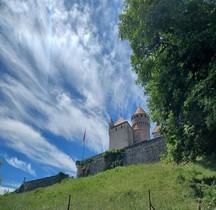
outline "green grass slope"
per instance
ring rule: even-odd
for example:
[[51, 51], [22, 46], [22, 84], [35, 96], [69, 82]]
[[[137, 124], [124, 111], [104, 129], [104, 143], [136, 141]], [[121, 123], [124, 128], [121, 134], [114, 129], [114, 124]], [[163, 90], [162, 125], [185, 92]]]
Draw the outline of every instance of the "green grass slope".
[[105, 209], [115, 210], [149, 209], [148, 190], [151, 190], [151, 200], [153, 205], [156, 210], [167, 210], [171, 209], [188, 210], [198, 209], [198, 198], [202, 199], [202, 209], [214, 209], [216, 206], [216, 172], [214, 169], [205, 167], [201, 165], [192, 163], [181, 166], [177, 165], [156, 163], [147, 165], [138, 165], [127, 167], [118, 167], [112, 170], [101, 173], [90, 177], [78, 179], [68, 179], [64, 180], [59, 184], [44, 188], [40, 188], [28, 193], [17, 194], [13, 193], [0, 196], [0, 209], [5, 210], [41, 210], [46, 209], [67, 210], [68, 206], [68, 198], [71, 194], [71, 201], [70, 210], [75, 209], [80, 210], [85, 209], [100, 210]]

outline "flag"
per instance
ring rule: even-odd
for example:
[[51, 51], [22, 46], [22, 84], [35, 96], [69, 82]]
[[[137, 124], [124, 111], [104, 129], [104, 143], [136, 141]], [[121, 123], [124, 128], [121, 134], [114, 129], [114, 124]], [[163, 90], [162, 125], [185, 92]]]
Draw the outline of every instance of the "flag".
[[83, 141], [85, 141], [86, 137], [86, 127], [84, 133], [83, 137]]

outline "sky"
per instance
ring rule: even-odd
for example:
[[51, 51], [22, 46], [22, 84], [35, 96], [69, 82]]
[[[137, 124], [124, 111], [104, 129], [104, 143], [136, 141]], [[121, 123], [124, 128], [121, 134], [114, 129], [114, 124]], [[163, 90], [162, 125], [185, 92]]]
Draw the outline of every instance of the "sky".
[[2, 163], [0, 170], [0, 175], [2, 179], [0, 187], [0, 193], [18, 188], [26, 176], [27, 181], [55, 175], [61, 171], [72, 176], [76, 176], [76, 170], [75, 161], [82, 158], [84, 132], [86, 132], [84, 159], [108, 150], [109, 145], [108, 122], [111, 117], [115, 123], [121, 115], [130, 122], [130, 118], [140, 104], [145, 111], [147, 111], [146, 98], [143, 94], [143, 87], [134, 83], [137, 77], [131, 69], [130, 61], [131, 50], [128, 41], [121, 41], [118, 37], [118, 14], [122, 12], [123, 6], [123, 0], [35, 0], [0, 0], [0, 159]]

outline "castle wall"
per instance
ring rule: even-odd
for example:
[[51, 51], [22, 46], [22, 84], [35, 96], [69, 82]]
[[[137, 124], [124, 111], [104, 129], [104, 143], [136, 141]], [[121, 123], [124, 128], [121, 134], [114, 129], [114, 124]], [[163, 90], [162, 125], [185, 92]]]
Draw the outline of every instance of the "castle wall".
[[103, 153], [100, 154], [89, 158], [82, 161], [76, 161], [77, 173], [77, 177], [84, 177], [90, 175], [94, 175], [105, 170], [105, 160], [103, 156]]
[[[126, 166], [137, 164], [146, 163], [144, 164], [160, 161], [160, 156], [163, 152], [163, 154], [167, 154], [167, 151], [164, 138], [160, 137], [152, 140], [139, 142], [139, 143], [123, 148], [124, 152], [124, 160], [123, 165]], [[93, 175], [106, 170], [107, 167], [103, 153], [88, 159], [82, 161], [78, 161], [76, 162], [77, 168], [77, 177], [84, 177], [89, 175]]]
[[109, 130], [110, 142], [110, 150], [114, 149], [118, 149], [126, 147], [129, 145], [131, 145], [133, 142], [133, 131], [130, 125], [126, 122], [126, 123], [121, 124]]
[[55, 176], [48, 177], [31, 181], [24, 182], [16, 191], [16, 193], [21, 193], [30, 191], [34, 190], [38, 188], [50, 186], [54, 184], [59, 183], [64, 179], [69, 177], [68, 175], [61, 172], [59, 173]]
[[154, 140], [140, 142], [138, 143], [125, 148], [124, 165], [125, 166], [142, 163], [151, 163], [159, 161], [161, 153], [162, 153], [166, 154], [167, 152], [166, 146], [165, 145], [164, 138], [155, 138], [157, 139], [152, 139]]

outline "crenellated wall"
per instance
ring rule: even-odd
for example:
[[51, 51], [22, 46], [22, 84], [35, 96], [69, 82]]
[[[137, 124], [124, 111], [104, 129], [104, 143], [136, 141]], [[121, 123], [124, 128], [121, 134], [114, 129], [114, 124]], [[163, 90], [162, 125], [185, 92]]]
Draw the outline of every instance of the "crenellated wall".
[[[164, 138], [160, 137], [147, 141], [143, 141], [133, 145], [124, 148], [118, 151], [122, 151], [124, 155], [123, 156], [123, 166], [127, 166], [135, 164], [146, 163], [151, 163], [155, 162], [160, 161], [160, 158], [161, 154], [167, 154], [167, 151]], [[86, 159], [82, 161], [78, 161], [76, 162], [77, 170], [77, 177], [83, 177], [96, 174], [105, 170], [109, 169], [107, 166], [107, 160], [105, 160], [105, 153], [103, 153], [90, 158]]]

